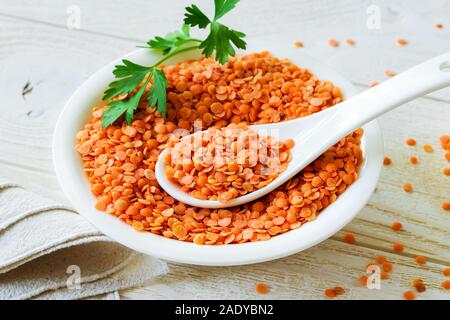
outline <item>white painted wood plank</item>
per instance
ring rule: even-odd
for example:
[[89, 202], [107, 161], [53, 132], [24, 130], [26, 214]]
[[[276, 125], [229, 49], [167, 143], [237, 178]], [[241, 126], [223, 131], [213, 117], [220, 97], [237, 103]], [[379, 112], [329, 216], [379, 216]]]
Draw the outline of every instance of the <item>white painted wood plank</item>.
[[[324, 289], [334, 285], [350, 287], [351, 292], [344, 297], [377, 298], [385, 297], [399, 298], [414, 277], [420, 276], [430, 282], [430, 290], [423, 297], [448, 298], [448, 294], [438, 287], [442, 279], [440, 271], [449, 262], [447, 214], [439, 210], [440, 202], [446, 200], [448, 181], [436, 171], [444, 161], [441, 154], [420, 155], [428, 160], [425, 167], [404, 169], [400, 164], [412, 151], [404, 147], [404, 139], [411, 134], [437, 147], [438, 134], [447, 130], [448, 104], [427, 99], [421, 99], [383, 117], [381, 122], [385, 135], [386, 151], [394, 160], [393, 166], [384, 169], [377, 192], [363, 211], [345, 230], [355, 232], [358, 244], [351, 246], [342, 242], [342, 232], [318, 246], [289, 258], [254, 266], [227, 268], [209, 268], [173, 265], [169, 276], [159, 279], [145, 289], [126, 291], [124, 297], [165, 298], [201, 297], [206, 298], [240, 297], [255, 298], [254, 284], [259, 281], [268, 283], [274, 288], [267, 297], [283, 298], [321, 298]], [[0, 88], [8, 88], [0, 92], [10, 102], [0, 106], [0, 175], [14, 178], [24, 185], [54, 199], [63, 199], [53, 174], [50, 152], [51, 133], [56, 116], [66, 99], [86, 77], [107, 62], [133, 49], [136, 38], [144, 40], [148, 37], [145, 33], [139, 35], [135, 30], [148, 30], [138, 22], [132, 33], [123, 26], [111, 22], [115, 13], [123, 14], [114, 3], [104, 9], [105, 15], [97, 18], [102, 21], [104, 29], [82, 32], [69, 30], [53, 20], [50, 6], [57, 7], [54, 2], [44, 2], [40, 9], [26, 2], [10, 2], [1, 0], [0, 13], [27, 14], [27, 8], [47, 14], [47, 18], [27, 16], [21, 18], [42, 21], [38, 23], [4, 17], [0, 18]], [[325, 40], [333, 34], [323, 34], [316, 28], [331, 30], [342, 39], [348, 35], [349, 26], [339, 30], [338, 25], [359, 17], [364, 6], [344, 1], [342, 6], [333, 2], [299, 2], [296, 11], [290, 10], [285, 21], [270, 24], [282, 11], [275, 14], [267, 8], [269, 1], [264, 1], [255, 14], [266, 18], [253, 22], [254, 29], [249, 28], [251, 36], [262, 36], [256, 32], [261, 29], [267, 34], [292, 30], [293, 22], [304, 23], [305, 34], [291, 34], [311, 46], [308, 50], [328, 63], [342, 69], [343, 73], [355, 80], [366, 84], [375, 74], [371, 71], [362, 78], [354, 78], [374, 61], [358, 59], [356, 49], [375, 40], [363, 32], [356, 48], [342, 47], [337, 50], [327, 47]], [[396, 264], [392, 283], [377, 293], [351, 285], [364, 271], [364, 266], [378, 254], [388, 255]], [[433, 262], [422, 268], [416, 268], [413, 258], [416, 254], [425, 254]], [[406, 247], [404, 254], [390, 254], [390, 247], [393, 241], [401, 241]], [[405, 231], [395, 234], [388, 228], [394, 219], [404, 222]], [[414, 184], [416, 192], [407, 195], [402, 193], [401, 184], [407, 179]], [[22, 87], [28, 80], [37, 87], [24, 99], [20, 95]], [[134, 38], [130, 41], [100, 34], [116, 34], [112, 27], [126, 31], [119, 36]], [[405, 67], [402, 51], [398, 51], [391, 61]], [[425, 54], [434, 55], [435, 46], [416, 55], [418, 60]], [[302, 9], [307, 18], [299, 22], [295, 13]], [[384, 54], [389, 57], [390, 46], [386, 45]], [[329, 10], [323, 10], [323, 3], [329, 3]], [[96, 20], [91, 19], [92, 29], [96, 28]], [[426, 15], [433, 21], [433, 10]], [[331, 19], [333, 10], [339, 18]], [[429, 41], [441, 46], [437, 39]], [[385, 64], [381, 63], [379, 69], [381, 73]], [[392, 25], [401, 20], [393, 18]], [[380, 43], [386, 38], [380, 36]], [[251, 20], [241, 21], [250, 24]], [[363, 49], [371, 52], [370, 47]]]
[[[365, 274], [366, 266], [373, 261], [379, 251], [357, 246], [351, 245], [330, 239], [313, 248], [287, 258], [255, 265], [236, 267], [225, 267], [215, 268], [207, 267], [171, 265], [171, 272], [167, 276], [155, 280], [146, 288], [123, 292], [121, 297], [128, 298], [157, 299], [225, 299], [231, 297], [235, 299], [323, 299], [323, 290], [337, 286], [343, 286], [348, 292], [340, 298], [345, 299], [402, 299], [403, 292], [411, 289], [411, 282], [416, 278], [423, 278], [428, 288], [425, 293], [418, 295], [419, 299], [445, 299], [449, 296], [440, 287], [443, 278], [440, 274], [442, 266], [438, 264], [429, 263], [425, 266], [419, 268], [412, 259], [386, 253], [387, 258], [394, 263], [394, 268], [390, 279], [382, 282], [380, 290], [370, 290], [359, 285], [358, 280], [360, 276]], [[268, 284], [271, 288], [269, 294], [262, 296], [255, 293], [255, 284], [260, 282]], [[349, 248], [353, 253], [349, 254]]]
[[[431, 57], [450, 50], [450, 16], [445, 12], [450, 12], [450, 3], [446, 1], [434, 1], [432, 5], [424, 6], [421, 0], [397, 1], [377, 1], [373, 2], [350, 0], [333, 1], [327, 0], [310, 1], [304, 0], [297, 1], [285, 0], [280, 1], [266, 0], [256, 2], [244, 0], [237, 7], [232, 15], [225, 17], [225, 21], [237, 29], [245, 31], [250, 41], [254, 37], [270, 38], [272, 36], [286, 38], [287, 44], [300, 39], [305, 45], [304, 51], [324, 61], [355, 82], [365, 84], [386, 79], [384, 73], [387, 68], [400, 72]], [[143, 43], [155, 35], [160, 35], [179, 28], [185, 6], [192, 2], [188, 0], [151, 1], [137, 0], [122, 2], [81, 0], [77, 1], [65, 0], [56, 2], [51, 0], [41, 1], [39, 6], [32, 5], [32, 0], [2, 0], [4, 6], [0, 7], [0, 14], [46, 23], [66, 30], [68, 16], [67, 9], [74, 5], [79, 7], [81, 15], [81, 32], [94, 33], [133, 40], [136, 44]], [[380, 29], [367, 28], [367, 22], [370, 16], [366, 11], [373, 4], [380, 8]], [[431, 95], [450, 102], [450, 88]], [[331, 38], [337, 38], [341, 43], [340, 48], [330, 48], [326, 41]], [[395, 41], [400, 37], [408, 40], [409, 44], [404, 47], [396, 46]], [[205, 11], [212, 12], [212, 1], [200, 4]], [[356, 40], [356, 46], [350, 48], [344, 41], [349, 38]], [[444, 29], [438, 30], [434, 27], [437, 22], [444, 24]]]

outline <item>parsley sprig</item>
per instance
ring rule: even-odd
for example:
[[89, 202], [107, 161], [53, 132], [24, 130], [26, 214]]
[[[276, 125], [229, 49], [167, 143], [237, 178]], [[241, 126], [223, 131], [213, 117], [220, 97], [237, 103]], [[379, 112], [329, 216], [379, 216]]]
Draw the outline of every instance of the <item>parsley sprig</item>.
[[[246, 34], [229, 28], [218, 21], [235, 7], [239, 0], [214, 0], [215, 6], [214, 18], [210, 19], [194, 4], [185, 8], [184, 23], [181, 31], [172, 32], [163, 37], [158, 36], [147, 42], [146, 48], [162, 52], [162, 58], [152, 66], [143, 66], [124, 59], [121, 65], [117, 65], [113, 71], [116, 80], [110, 83], [103, 96], [103, 100], [110, 100], [117, 97], [120, 98], [108, 103], [109, 108], [102, 113], [102, 126], [106, 127], [113, 124], [124, 115], [127, 124], [131, 124], [136, 111], [149, 83], [152, 81], [151, 87], [145, 97], [151, 107], [157, 107], [157, 111], [166, 117], [166, 101], [167, 79], [159, 66], [170, 58], [183, 52], [202, 48], [202, 53], [207, 57], [214, 55], [216, 60], [222, 64], [226, 63], [230, 56], [235, 56], [235, 48], [246, 49], [246, 43], [243, 39]], [[209, 33], [206, 39], [202, 40], [191, 37], [190, 28], [195, 27], [206, 29], [209, 25]], [[126, 98], [120, 99], [125, 94]]]

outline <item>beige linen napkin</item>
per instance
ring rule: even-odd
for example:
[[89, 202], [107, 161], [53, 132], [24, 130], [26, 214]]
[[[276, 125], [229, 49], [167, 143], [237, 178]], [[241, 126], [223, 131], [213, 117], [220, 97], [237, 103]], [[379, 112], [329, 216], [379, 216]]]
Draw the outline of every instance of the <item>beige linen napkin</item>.
[[140, 285], [156, 276], [167, 273], [167, 265], [160, 260], [137, 253], [113, 241], [100, 233], [71, 209], [27, 191], [16, 185], [0, 178], [0, 299], [79, 299], [91, 297], [98, 299], [118, 299], [117, 290]]

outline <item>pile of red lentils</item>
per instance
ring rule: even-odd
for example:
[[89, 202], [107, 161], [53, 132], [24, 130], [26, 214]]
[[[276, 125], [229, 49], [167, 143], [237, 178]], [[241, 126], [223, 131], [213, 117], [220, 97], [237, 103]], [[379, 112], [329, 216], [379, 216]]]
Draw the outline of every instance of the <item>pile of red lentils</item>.
[[237, 125], [233, 123], [220, 129], [212, 127], [183, 139], [171, 148], [165, 160], [167, 177], [180, 186], [182, 191], [190, 193], [193, 197], [203, 200], [217, 200], [224, 203], [238, 197], [262, 188], [271, 183], [279, 174], [285, 170], [291, 158], [290, 149], [295, 145], [291, 139], [285, 142], [279, 141], [271, 136], [262, 136], [249, 128], [243, 122]]
[[328, 108], [342, 101], [341, 91], [330, 82], [319, 80], [307, 70], [299, 67], [286, 60], [272, 57], [267, 51], [234, 57], [223, 66], [208, 57], [196, 61], [186, 61], [162, 68], [168, 80], [167, 118], [163, 117], [143, 99], [130, 127], [123, 121], [102, 129], [101, 116], [106, 107], [95, 107], [89, 120], [77, 135], [77, 150], [83, 162], [84, 169], [89, 179], [92, 193], [97, 197], [96, 208], [116, 216], [137, 230], [150, 232], [170, 238], [202, 244], [215, 245], [267, 240], [274, 236], [299, 228], [303, 224], [312, 220], [358, 178], [358, 169], [363, 157], [360, 145], [363, 130], [357, 130], [332, 147], [319, 158], [288, 182], [258, 201], [237, 207], [212, 210], [192, 207], [177, 201], [166, 193], [157, 183], [154, 170], [159, 153], [178, 139], [173, 134], [176, 129], [192, 131], [195, 123], [201, 122], [202, 130], [211, 127], [222, 128], [232, 123], [257, 124], [273, 123], [307, 116]]

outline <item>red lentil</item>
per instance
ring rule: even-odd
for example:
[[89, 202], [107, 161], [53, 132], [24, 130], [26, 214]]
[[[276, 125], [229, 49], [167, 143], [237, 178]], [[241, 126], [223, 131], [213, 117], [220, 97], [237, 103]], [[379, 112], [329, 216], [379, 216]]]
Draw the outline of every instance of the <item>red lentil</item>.
[[303, 47], [303, 43], [299, 41], [295, 41], [297, 42], [294, 42], [294, 46], [298, 48], [302, 48]]
[[412, 184], [408, 183], [405, 183], [403, 186], [403, 190], [406, 192], [412, 192], [413, 190]]
[[404, 46], [404, 45], [408, 44], [408, 41], [402, 38], [400, 38], [396, 40], [396, 44], [400, 46]]
[[432, 146], [428, 144], [424, 144], [423, 148], [425, 152], [430, 153], [434, 152], [433, 151], [433, 150]]
[[402, 252], [404, 249], [404, 248], [403, 244], [399, 243], [394, 243], [393, 246], [394, 251], [398, 252]]
[[417, 164], [418, 163], [418, 159], [415, 157], [410, 157], [409, 160], [411, 164]]
[[450, 143], [450, 136], [448, 135], [442, 135], [440, 138], [440, 142], [442, 146], [444, 146], [449, 143]]
[[444, 202], [441, 207], [442, 207], [443, 210], [448, 211], [450, 210], [450, 203], [446, 202]]
[[426, 287], [423, 281], [424, 280], [417, 278], [419, 279], [414, 279], [412, 285], [416, 290], [417, 292], [421, 293], [426, 291]]
[[402, 226], [401, 222], [395, 221], [397, 222], [393, 222], [391, 226], [391, 227], [394, 231], [398, 231], [402, 229]]
[[403, 295], [405, 300], [414, 300], [416, 298], [416, 294], [412, 291], [405, 291]]
[[412, 138], [409, 138], [406, 140], [406, 144], [410, 146], [415, 146], [416, 144], [416, 140]]
[[416, 263], [421, 264], [425, 264], [427, 261], [426, 257], [422, 256], [417, 256], [415, 259]]
[[393, 71], [388, 69], [388, 70], [385, 71], [385, 75], [388, 77], [393, 77], [397, 74]]
[[383, 280], [388, 280], [389, 278], [389, 274], [387, 272], [383, 271], [381, 271], [380, 274], [380, 279]]
[[346, 42], [347, 44], [351, 46], [355, 45], [355, 41], [351, 39], [347, 39]]
[[438, 23], [434, 26], [438, 29], [442, 29], [444, 27], [443, 24], [439, 23]]
[[348, 243], [349, 244], [354, 244], [356, 240], [355, 237], [352, 233], [346, 233], [344, 236], [344, 241]]
[[330, 39], [328, 42], [328, 44], [332, 47], [337, 47], [339, 46], [339, 42], [338, 41], [334, 39]]
[[358, 279], [360, 285], [366, 287], [367, 285], [368, 277], [364, 275], [360, 277], [359, 280]]
[[338, 286], [334, 288], [334, 290], [336, 294], [337, 295], [341, 295], [345, 293], [345, 289], [341, 287]]
[[386, 262], [387, 262], [387, 260], [385, 256], [380, 256], [382, 255], [378, 256], [375, 258], [375, 259], [378, 264], [382, 264]]
[[332, 289], [326, 289], [324, 292], [324, 296], [327, 298], [333, 298], [337, 296], [337, 294], [333, 287]]
[[256, 286], [256, 292], [259, 294], [267, 294], [269, 290], [269, 286], [267, 284], [261, 283], [257, 283]]
[[450, 167], [447, 167], [443, 169], [443, 171], [444, 175], [449, 176], [450, 176]]
[[383, 264], [382, 262], [382, 267], [384, 271], [390, 273], [388, 272], [392, 272], [393, 268], [393, 267], [392, 263], [388, 262], [384, 262]]
[[444, 274], [442, 275], [449, 276], [450, 276], [450, 268], [447, 268], [443, 269], [442, 273]]
[[392, 161], [389, 157], [385, 156], [383, 160], [383, 164], [386, 166], [390, 165], [392, 162]]
[[449, 290], [450, 290], [450, 280], [446, 280], [441, 283], [443, 284], [441, 284], [444, 289]]

